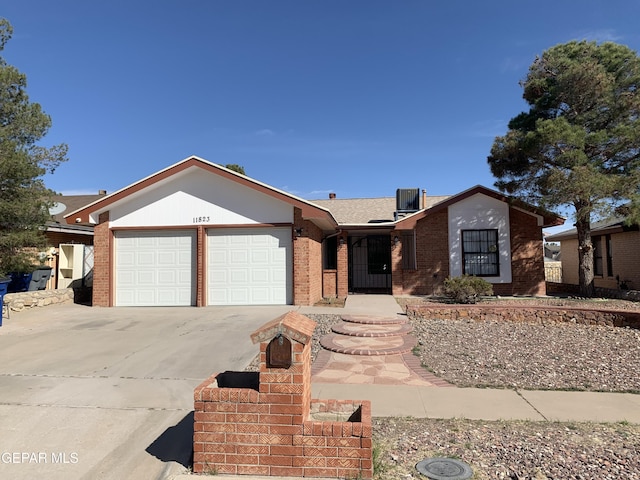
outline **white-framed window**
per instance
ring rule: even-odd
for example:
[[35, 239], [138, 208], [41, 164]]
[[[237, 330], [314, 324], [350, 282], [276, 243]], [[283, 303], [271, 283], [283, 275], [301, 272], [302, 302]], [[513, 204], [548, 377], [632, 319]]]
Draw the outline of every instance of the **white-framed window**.
[[485, 277], [500, 275], [499, 262], [498, 239], [498, 229], [481, 229], [477, 230], [461, 230], [462, 240], [463, 274]]

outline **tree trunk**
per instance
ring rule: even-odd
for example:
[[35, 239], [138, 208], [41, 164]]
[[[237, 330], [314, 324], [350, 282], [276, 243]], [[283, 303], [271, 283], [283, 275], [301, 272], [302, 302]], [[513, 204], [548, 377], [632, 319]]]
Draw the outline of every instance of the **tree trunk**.
[[582, 218], [577, 220], [576, 225], [578, 240], [578, 256], [579, 262], [578, 266], [579, 282], [579, 287], [580, 295], [584, 297], [591, 297], [595, 296], [594, 274], [594, 258], [593, 245], [591, 239], [590, 219], [587, 217], [586, 219]]

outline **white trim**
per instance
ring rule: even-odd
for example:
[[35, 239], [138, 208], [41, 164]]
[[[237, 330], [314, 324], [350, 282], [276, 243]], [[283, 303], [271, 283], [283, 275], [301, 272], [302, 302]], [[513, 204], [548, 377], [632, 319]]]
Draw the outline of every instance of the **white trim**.
[[490, 276], [482, 277], [490, 283], [512, 283], [510, 227], [509, 205], [504, 202], [483, 194], [479, 193], [448, 206], [449, 236], [450, 276], [455, 277], [462, 275], [462, 253], [461, 230], [492, 229], [498, 229], [498, 246], [500, 275], [496, 277]]

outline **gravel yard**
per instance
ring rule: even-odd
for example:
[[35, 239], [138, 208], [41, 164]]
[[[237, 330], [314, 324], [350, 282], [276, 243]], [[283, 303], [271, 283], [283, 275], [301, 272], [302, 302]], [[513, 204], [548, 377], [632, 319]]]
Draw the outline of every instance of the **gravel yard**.
[[[499, 422], [397, 418], [374, 419], [374, 440], [377, 452], [377, 478], [381, 480], [424, 478], [414, 467], [417, 462], [434, 456], [456, 458], [473, 466], [474, 479], [553, 480], [578, 479], [640, 479], [640, 426], [623, 423], [611, 424], [538, 422]], [[495, 388], [550, 389], [625, 392], [640, 392], [640, 331], [634, 329], [570, 324], [536, 325], [521, 323], [458, 321], [420, 318], [411, 320], [420, 345], [414, 350], [425, 366], [439, 376], [458, 386], [483, 386]], [[621, 301], [598, 302], [557, 299], [540, 299], [534, 301], [546, 305], [610, 308], [640, 311], [640, 304]], [[332, 324], [340, 321], [338, 308], [335, 315], [311, 315], [318, 322], [312, 346], [312, 357], [319, 351], [318, 339], [330, 330]], [[400, 298], [400, 305], [429, 300]], [[509, 299], [499, 303], [510, 305]]]
[[464, 420], [444, 420], [392, 418], [374, 419], [374, 444], [379, 450], [378, 470], [380, 480], [389, 480], [426, 478], [418, 473], [415, 466], [419, 461], [434, 457], [456, 458], [470, 465], [474, 472], [473, 479], [552, 480], [586, 479], [591, 480], [640, 480], [640, 426], [624, 424], [561, 423], [549, 422], [491, 422]]

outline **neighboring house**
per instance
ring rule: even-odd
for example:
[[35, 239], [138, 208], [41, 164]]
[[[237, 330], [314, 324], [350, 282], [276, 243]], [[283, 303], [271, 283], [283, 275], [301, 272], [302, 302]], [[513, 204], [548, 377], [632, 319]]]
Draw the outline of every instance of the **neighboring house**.
[[325, 297], [345, 297], [350, 293], [431, 294], [440, 292], [445, 278], [466, 273], [478, 275], [493, 283], [495, 293], [503, 295], [545, 295], [542, 227], [561, 225], [564, 219], [480, 186], [450, 197], [427, 197], [417, 189], [399, 190], [395, 198], [307, 201], [197, 157], [190, 157], [64, 216], [67, 222], [94, 225], [94, 262], [93, 305], [102, 306], [313, 304]]
[[75, 218], [71, 224], [64, 220], [65, 215], [86, 205], [106, 196], [106, 191], [99, 191], [97, 195], [53, 195], [54, 204], [50, 210], [51, 216], [51, 221], [47, 222], [45, 234], [48, 246], [54, 249], [48, 251], [48, 265], [52, 267], [53, 273], [46, 288], [65, 288], [71, 285], [72, 281], [77, 279], [70, 278], [61, 280], [59, 273], [60, 252], [60, 245], [73, 244], [93, 245], [93, 225], [76, 223]]
[[60, 244], [67, 243], [81, 243], [90, 245], [93, 244], [93, 225], [87, 224], [76, 223], [74, 218], [68, 224], [64, 217], [65, 215], [96, 201], [106, 196], [106, 191], [99, 191], [98, 195], [53, 195], [54, 204], [50, 210], [52, 216], [51, 221], [46, 224], [46, 234], [48, 245], [57, 248]]
[[547, 282], [562, 283], [562, 273], [561, 254], [560, 245], [557, 243], [548, 243], [544, 242], [544, 254], [545, 276]]
[[[592, 223], [591, 229], [591, 237], [594, 250], [594, 283], [596, 287], [612, 289], [640, 289], [640, 230], [638, 225], [627, 226], [624, 218], [614, 217], [609, 219]], [[579, 264], [577, 230], [573, 228], [547, 237], [548, 242], [560, 242], [562, 254], [561, 258], [563, 277], [563, 283], [579, 285], [578, 268]]]

